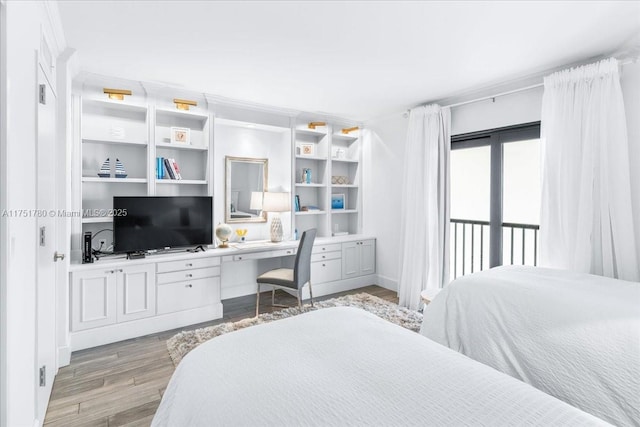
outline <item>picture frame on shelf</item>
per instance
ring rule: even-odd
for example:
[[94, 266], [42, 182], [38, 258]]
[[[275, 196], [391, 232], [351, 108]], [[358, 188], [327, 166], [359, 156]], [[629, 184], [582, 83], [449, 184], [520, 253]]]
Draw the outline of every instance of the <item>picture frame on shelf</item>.
[[190, 129], [181, 127], [170, 127], [170, 143], [189, 145], [191, 144], [190, 137]]
[[332, 194], [331, 199], [331, 209], [334, 210], [344, 210], [346, 205], [345, 200], [345, 194]]
[[303, 144], [299, 144], [300, 151], [300, 155], [305, 156], [314, 156], [315, 154], [315, 145], [312, 143], [301, 143]]

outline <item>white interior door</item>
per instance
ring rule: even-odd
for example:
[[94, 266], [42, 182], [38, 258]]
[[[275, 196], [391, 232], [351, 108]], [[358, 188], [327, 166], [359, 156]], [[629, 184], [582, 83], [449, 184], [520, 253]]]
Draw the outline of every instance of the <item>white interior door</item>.
[[37, 418], [42, 426], [45, 415], [56, 371], [56, 337], [55, 333], [56, 317], [56, 272], [54, 255], [56, 248], [56, 220], [55, 216], [56, 202], [55, 144], [56, 128], [56, 102], [54, 93], [42, 69], [38, 66], [38, 130], [37, 153], [37, 223], [38, 231], [37, 254], [37, 305], [36, 318], [37, 332], [36, 337], [37, 385], [36, 401]]

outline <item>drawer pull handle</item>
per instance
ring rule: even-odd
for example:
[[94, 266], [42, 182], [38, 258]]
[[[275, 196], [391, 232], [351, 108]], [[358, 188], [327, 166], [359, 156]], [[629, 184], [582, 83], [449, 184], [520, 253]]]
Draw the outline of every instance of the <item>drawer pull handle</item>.
[[194, 286], [192, 284], [188, 284], [184, 286], [187, 288], [191, 288]]
[[292, 253], [292, 252], [290, 250], [285, 253], [290, 254]]
[[323, 259], [325, 259], [327, 257], [323, 255], [322, 258]]
[[322, 266], [325, 267], [326, 267], [326, 264], [323, 263]]
[[240, 260], [244, 259], [240, 256], [237, 258]]
[[115, 272], [114, 270], [109, 270], [104, 272], [106, 273], [104, 274], [111, 274]]
[[327, 248], [323, 247], [322, 250], [325, 251], [326, 249]]
[[186, 274], [186, 277], [193, 277], [193, 275], [191, 274]]
[[188, 267], [192, 267], [194, 265], [192, 263], [188, 263], [184, 266]]

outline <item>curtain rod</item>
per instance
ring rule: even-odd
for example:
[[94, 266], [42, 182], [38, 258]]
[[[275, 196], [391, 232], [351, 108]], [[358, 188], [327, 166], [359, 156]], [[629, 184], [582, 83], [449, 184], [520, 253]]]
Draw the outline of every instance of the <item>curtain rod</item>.
[[451, 108], [460, 106], [481, 101], [511, 94], [521, 92], [543, 86], [543, 83], [540, 83], [532, 85], [512, 90], [503, 92], [496, 94], [475, 99], [456, 103], [448, 105], [443, 106], [443, 108]]
[[[536, 84], [520, 88], [495, 94], [474, 99], [451, 104], [443, 106], [443, 108], [451, 108], [469, 104], [499, 97], [529, 90], [540, 87], [541, 87], [545, 84], [543, 83]], [[620, 66], [638, 62], [640, 59], [640, 57], [636, 57], [634, 58], [627, 58], [618, 62]], [[409, 108], [406, 113], [410, 112]]]

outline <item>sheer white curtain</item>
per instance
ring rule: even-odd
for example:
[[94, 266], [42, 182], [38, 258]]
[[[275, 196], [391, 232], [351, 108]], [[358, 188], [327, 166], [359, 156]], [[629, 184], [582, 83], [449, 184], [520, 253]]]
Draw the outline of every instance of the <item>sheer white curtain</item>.
[[640, 280], [640, 262], [634, 240], [629, 167], [629, 155], [625, 114], [617, 61], [609, 59], [597, 63], [555, 73], [545, 78], [542, 113], [543, 173], [542, 206], [540, 229], [541, 237], [541, 265], [636, 281]]
[[400, 266], [399, 289], [399, 303], [415, 310], [421, 305], [420, 294], [423, 289], [440, 288], [448, 283], [449, 275], [450, 163], [450, 110], [436, 105], [413, 108], [410, 113], [403, 176]]

